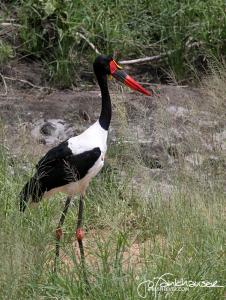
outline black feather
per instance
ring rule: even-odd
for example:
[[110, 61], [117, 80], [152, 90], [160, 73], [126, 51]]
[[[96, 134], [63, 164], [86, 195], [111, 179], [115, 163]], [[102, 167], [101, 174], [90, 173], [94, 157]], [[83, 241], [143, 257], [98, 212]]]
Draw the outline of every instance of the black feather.
[[40, 201], [39, 200], [43, 195], [43, 191], [41, 188], [40, 183], [34, 175], [27, 183], [26, 183], [21, 191], [19, 196], [20, 198], [20, 211], [22, 211], [23, 212], [26, 208], [26, 204], [32, 196], [32, 201], [36, 202]]
[[68, 141], [64, 141], [55, 147], [49, 150], [44, 157], [40, 159], [40, 160], [36, 166], [37, 169], [39, 169], [42, 165], [49, 164], [47, 163], [55, 160], [64, 159], [67, 157], [72, 155], [73, 154], [71, 150], [68, 146]]
[[34, 203], [40, 201], [44, 193], [53, 189], [81, 179], [87, 174], [89, 170], [95, 163], [101, 155], [101, 150], [97, 147], [79, 154], [74, 155], [71, 150], [68, 146], [68, 142], [66, 141], [48, 151], [46, 155], [40, 160], [36, 166], [37, 171], [33, 177], [27, 183], [22, 190], [20, 194], [20, 210], [24, 211], [26, 207], [26, 203], [29, 201], [30, 197]]

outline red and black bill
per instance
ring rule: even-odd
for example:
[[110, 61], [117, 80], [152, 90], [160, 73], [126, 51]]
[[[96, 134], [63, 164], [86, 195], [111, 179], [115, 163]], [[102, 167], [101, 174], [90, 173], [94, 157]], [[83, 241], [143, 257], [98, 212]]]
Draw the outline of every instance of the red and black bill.
[[144, 88], [135, 80], [124, 71], [113, 59], [110, 63], [110, 69], [111, 75], [119, 81], [126, 85], [132, 89], [140, 92], [146, 95], [150, 96], [153, 94]]

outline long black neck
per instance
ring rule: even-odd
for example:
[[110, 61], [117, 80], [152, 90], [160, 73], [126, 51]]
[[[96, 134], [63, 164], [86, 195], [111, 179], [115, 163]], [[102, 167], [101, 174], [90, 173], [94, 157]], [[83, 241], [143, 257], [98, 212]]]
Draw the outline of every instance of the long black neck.
[[99, 86], [100, 86], [102, 100], [102, 104], [101, 113], [99, 118], [99, 122], [102, 128], [103, 128], [106, 130], [108, 130], [110, 125], [112, 113], [111, 102], [110, 96], [108, 88], [107, 77], [107, 75], [100, 74], [96, 74]]

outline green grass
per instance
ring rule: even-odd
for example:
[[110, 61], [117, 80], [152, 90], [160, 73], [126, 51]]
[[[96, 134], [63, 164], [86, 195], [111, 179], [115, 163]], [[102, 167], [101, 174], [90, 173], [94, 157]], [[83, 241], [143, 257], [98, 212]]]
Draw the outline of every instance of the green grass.
[[[136, 169], [132, 169], [125, 165], [126, 176], [121, 175], [122, 167], [104, 170], [91, 184], [86, 198], [84, 227], [86, 231], [85, 240], [88, 257], [87, 272], [91, 287], [88, 295], [86, 290], [82, 270], [73, 245], [75, 227], [77, 215], [77, 201], [70, 209], [64, 227], [64, 235], [61, 251], [70, 265], [65, 264], [65, 259], [59, 262], [57, 275], [52, 272], [52, 264], [54, 257], [54, 231], [62, 209], [64, 196], [60, 194], [48, 201], [43, 201], [35, 208], [30, 208], [22, 215], [18, 210], [18, 192], [26, 180], [25, 176], [21, 177], [21, 162], [15, 161], [12, 169], [12, 161], [2, 147], [0, 163], [0, 193], [1, 199], [0, 206], [1, 234], [0, 254], [1, 258], [0, 267], [0, 299], [140, 299], [136, 288], [140, 282], [169, 273], [173, 274], [169, 279], [180, 279], [196, 281], [217, 281], [219, 285], [225, 285], [226, 272], [225, 243], [226, 224], [225, 215], [225, 200], [222, 185], [216, 181], [213, 186], [213, 178], [208, 177], [204, 184], [196, 184], [188, 177], [180, 175], [178, 169], [170, 202], [165, 198], [164, 193], [153, 191], [149, 198], [145, 198], [136, 191], [136, 184], [131, 190], [131, 180]], [[184, 292], [177, 291], [168, 295], [169, 299], [223, 299], [225, 288], [201, 288], [192, 288]], [[120, 157], [123, 153], [123, 149], [112, 148], [109, 154], [111, 158], [117, 158], [120, 162]], [[156, 299], [165, 299], [167, 295], [159, 292]], [[133, 250], [134, 245], [140, 249], [138, 258]], [[154, 293], [149, 291], [147, 299], [154, 299]], [[152, 180], [145, 188], [152, 189]]]
[[13, 56], [13, 50], [11, 46], [7, 43], [0, 40], [0, 65], [2, 65], [8, 62]]
[[[199, 0], [191, 1], [187, 0], [179, 1], [160, 0], [126, 1], [92, 1], [88, 0], [82, 1], [72, 1], [50, 0], [46, 1], [32, 0], [24, 1], [11, 1], [17, 12], [17, 22], [23, 26], [18, 28], [21, 43], [16, 50], [19, 54], [31, 56], [43, 61], [49, 72], [49, 77], [56, 86], [67, 87], [77, 83], [81, 72], [87, 71], [96, 54], [90, 47], [85, 40], [75, 34], [78, 32], [82, 33], [98, 48], [101, 53], [115, 53], [116, 57], [124, 59], [155, 55], [171, 51], [167, 61], [157, 64], [157, 68], [162, 68], [175, 74], [177, 80], [190, 79], [202, 66], [206, 67], [206, 62], [214, 57], [220, 58], [225, 57], [226, 20], [225, 1]], [[197, 47], [188, 47], [193, 43], [199, 43]], [[11, 8], [9, 7], [9, 16]]]

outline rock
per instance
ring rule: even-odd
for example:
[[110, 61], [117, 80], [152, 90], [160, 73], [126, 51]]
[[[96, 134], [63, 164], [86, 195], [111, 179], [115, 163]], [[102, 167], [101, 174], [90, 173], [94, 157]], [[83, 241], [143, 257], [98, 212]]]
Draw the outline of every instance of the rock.
[[59, 119], [51, 119], [47, 120], [41, 119], [35, 123], [33, 128], [31, 131], [31, 135], [40, 143], [50, 145], [58, 143], [74, 135], [74, 131], [72, 127], [63, 120]]
[[40, 133], [44, 135], [45, 136], [50, 136], [52, 135], [55, 130], [56, 132], [56, 126], [50, 122], [47, 122], [43, 124], [40, 129]]

